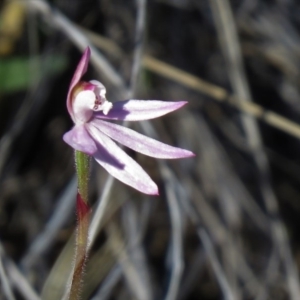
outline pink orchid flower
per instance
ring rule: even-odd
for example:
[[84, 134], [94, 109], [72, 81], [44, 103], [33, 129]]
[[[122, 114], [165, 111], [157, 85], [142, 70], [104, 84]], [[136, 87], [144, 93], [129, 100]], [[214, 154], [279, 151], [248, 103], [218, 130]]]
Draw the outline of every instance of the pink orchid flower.
[[138, 121], [156, 118], [176, 110], [180, 108], [188, 102], [183, 101], [173, 102], [151, 100], [147, 101], [143, 100], [130, 100], [114, 102], [113, 104], [105, 99], [106, 89], [101, 83], [95, 80], [88, 82], [80, 81], [87, 69], [90, 56], [90, 49], [87, 47], [78, 65], [70, 85], [67, 98], [67, 109], [75, 125], [71, 130], [64, 134], [63, 139], [68, 144], [74, 149], [90, 155], [113, 176], [124, 183], [146, 194], [157, 195], [158, 191], [157, 186], [143, 169], [112, 140], [114, 140], [138, 152], [152, 157], [164, 159], [175, 159], [195, 156], [192, 152], [183, 149], [170, 146], [138, 133], [128, 128], [102, 120]]

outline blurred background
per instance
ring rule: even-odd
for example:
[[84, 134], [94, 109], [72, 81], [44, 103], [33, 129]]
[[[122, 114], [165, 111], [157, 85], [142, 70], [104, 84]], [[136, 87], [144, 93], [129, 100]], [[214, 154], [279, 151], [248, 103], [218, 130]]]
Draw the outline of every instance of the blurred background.
[[130, 155], [139, 162], [159, 186], [160, 197], [145, 196], [114, 180], [93, 161], [90, 181], [90, 201], [93, 211], [91, 230], [92, 248], [87, 265], [82, 299], [190, 300], [243, 299], [263, 300], [300, 299], [299, 265], [300, 261], [300, 143], [300, 88], [300, 2], [290, 0], [80, 0], [31, 0], [15, 1], [0, 1], [0, 299], [62, 299], [72, 265], [74, 246], [76, 182], [72, 149], [62, 141], [62, 135], [73, 126], [66, 109], [66, 98], [69, 84], [82, 52], [89, 45], [92, 49], [92, 58], [85, 80], [100, 80], [107, 87], [107, 98], [111, 101], [130, 99], [188, 100], [189, 104], [179, 111], [154, 121], [129, 124], [133, 129], [166, 143], [196, 152], [196, 158], [173, 161], [160, 161], [129, 151]]

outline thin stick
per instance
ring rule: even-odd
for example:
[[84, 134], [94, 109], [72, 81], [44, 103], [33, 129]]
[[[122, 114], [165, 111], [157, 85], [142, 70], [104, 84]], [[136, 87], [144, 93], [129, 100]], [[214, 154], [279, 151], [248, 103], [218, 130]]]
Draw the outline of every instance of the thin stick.
[[[37, 293], [36, 293], [27, 280], [14, 263], [14, 262], [7, 258], [6, 259], [6, 264], [7, 274], [12, 284], [26, 300], [41, 300]], [[4, 251], [0, 243], [0, 248], [1, 256], [3, 256]]]
[[[153, 299], [150, 276], [146, 256], [145, 250], [142, 244], [145, 232], [144, 230], [148, 220], [149, 215], [144, 215], [145, 219], [141, 219], [142, 215], [137, 210], [136, 204], [132, 201], [128, 200], [122, 208], [122, 228], [124, 228], [124, 233], [126, 241], [126, 248], [128, 256], [135, 273], [138, 274], [139, 281], [135, 281], [128, 278], [128, 284], [131, 285], [131, 290], [135, 290], [134, 295], [144, 294], [143, 298], [148, 300]], [[134, 273], [127, 272], [123, 270], [125, 278], [129, 276]]]
[[98, 201], [98, 204], [95, 211], [93, 216], [92, 219], [89, 230], [89, 243], [88, 248], [89, 250], [92, 246], [95, 240], [99, 230], [101, 226], [101, 222], [103, 221], [103, 217], [109, 202], [113, 184], [114, 183], [114, 179], [113, 177], [109, 175], [105, 183], [101, 196]]
[[134, 52], [132, 69], [131, 74], [130, 90], [129, 95], [130, 93], [129, 98], [132, 98], [136, 91], [139, 73], [141, 69], [142, 58], [144, 42], [145, 31], [146, 23], [146, 0], [136, 0], [137, 9], [137, 13], [135, 33], [135, 48]]
[[56, 27], [66, 34], [69, 39], [82, 51], [88, 46], [90, 46], [92, 54], [91, 61], [104, 76], [113, 84], [119, 89], [123, 90], [123, 92], [126, 90], [123, 79], [118, 74], [112, 67], [108, 61], [104, 57], [96, 48], [91, 45], [90, 40], [85, 36], [83, 32], [78, 29], [70, 20], [57, 10], [52, 10], [50, 6], [46, 1], [42, 0], [28, 0], [24, 2], [29, 8], [34, 10], [40, 13], [45, 16], [50, 26], [54, 26]]
[[276, 128], [297, 138], [300, 138], [300, 126], [296, 123], [278, 114], [266, 109], [259, 105], [254, 103], [243, 101], [238, 101], [239, 97], [230, 96], [226, 90], [220, 87], [207, 82], [197, 77], [171, 65], [146, 55], [143, 59], [143, 65], [149, 70], [155, 73], [184, 85], [192, 89], [211, 97], [215, 100], [229, 104], [243, 112], [255, 117]]
[[116, 256], [124, 274], [130, 288], [136, 299], [144, 300], [148, 300], [149, 297], [143, 287], [144, 286], [142, 282], [138, 272], [132, 261], [127, 248], [122, 237], [118, 228], [115, 222], [110, 222], [108, 226], [108, 230], [109, 244], [112, 250]]
[[[254, 103], [242, 101], [238, 101], [236, 97], [231, 96], [226, 90], [216, 85], [210, 83], [180, 69], [147, 55], [144, 55], [142, 63], [145, 68], [159, 75], [172, 80], [192, 89], [200, 92], [212, 98], [217, 101], [227, 103], [238, 109], [263, 121], [267, 124], [299, 139], [300, 139], [300, 125], [278, 114], [266, 109], [259, 105]], [[107, 49], [108, 45], [100, 40], [95, 38], [95, 33], [90, 33], [87, 31], [82, 31], [61, 14], [57, 16], [55, 12], [51, 11], [49, 6], [44, 0], [28, 0], [25, 4], [47, 17], [51, 17], [56, 21], [58, 19], [63, 21], [55, 23], [57, 27], [67, 34], [80, 49], [84, 49], [88, 44], [91, 45], [90, 38], [97, 41], [97, 46]], [[126, 94], [127, 91], [123, 80], [112, 67], [109, 63], [100, 53], [97, 49], [91, 46], [93, 54], [91, 61], [98, 70], [103, 72], [110, 82], [115, 85]], [[113, 43], [115, 49], [119, 48]], [[122, 53], [121, 49], [118, 53]]]
[[8, 300], [15, 300], [11, 286], [9, 281], [5, 270], [2, 261], [2, 253], [0, 253], [0, 280], [2, 284], [4, 294], [7, 299]]
[[[300, 291], [298, 271], [293, 260], [292, 253], [290, 247], [286, 230], [281, 218], [276, 197], [271, 185], [268, 159], [263, 150], [262, 142], [256, 121], [250, 116], [242, 115], [242, 120], [249, 146], [259, 172], [258, 184], [259, 184], [266, 209], [270, 217], [271, 225], [271, 230], [273, 238], [284, 265], [287, 276], [288, 287], [291, 298], [295, 300], [299, 298]], [[213, 12], [216, 22], [221, 46], [226, 59], [229, 72], [230, 81], [235, 93], [241, 102], [251, 101], [251, 97], [243, 65], [241, 51], [238, 39], [237, 30], [234, 21], [232, 10], [228, 0], [210, 0]]]
[[[188, 205], [187, 193], [181, 192], [179, 198], [180, 202], [185, 209], [187, 214], [195, 224], [197, 228], [197, 232], [203, 244], [205, 251], [208, 256], [215, 274], [226, 300], [235, 300], [234, 294], [227, 279], [220, 263], [214, 250], [213, 245], [208, 235], [199, 222], [195, 210], [191, 209], [191, 205]], [[148, 122], [142, 122], [141, 126], [143, 130], [147, 135], [156, 138], [157, 134], [153, 126]], [[180, 184], [171, 171], [168, 171], [168, 175], [172, 177], [171, 181], [173, 185], [173, 189], [176, 190], [176, 186], [178, 187], [182, 186]], [[178, 279], [176, 277], [176, 282]]]
[[122, 274], [121, 269], [119, 265], [116, 265], [110, 272], [108, 276], [106, 277], [101, 286], [91, 300], [104, 300], [108, 299], [108, 298], [112, 292], [112, 290], [120, 279]]
[[177, 197], [172, 186], [172, 175], [169, 169], [165, 164], [161, 162], [160, 164], [160, 169], [165, 181], [168, 207], [170, 212], [171, 224], [171, 243], [170, 248], [172, 261], [171, 274], [168, 289], [164, 300], [175, 300], [178, 295], [184, 266], [183, 259], [183, 240], [182, 236], [183, 232], [182, 223], [182, 216], [179, 205]]
[[76, 196], [76, 191], [77, 181], [75, 175], [69, 183], [61, 195], [58, 200], [53, 214], [47, 223], [44, 229], [35, 239], [31, 244], [29, 249], [26, 255], [22, 259], [21, 263], [27, 270], [30, 269], [37, 259], [41, 258], [51, 247], [51, 246], [57, 237], [57, 233], [62, 227], [68, 219], [68, 216], [72, 213], [72, 209], [70, 208], [74, 206], [74, 200]]

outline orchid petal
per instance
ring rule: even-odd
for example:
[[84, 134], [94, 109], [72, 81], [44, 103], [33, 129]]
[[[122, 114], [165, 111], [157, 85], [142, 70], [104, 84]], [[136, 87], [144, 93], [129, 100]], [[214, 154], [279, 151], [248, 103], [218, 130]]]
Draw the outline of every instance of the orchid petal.
[[94, 117], [98, 119], [122, 120], [131, 121], [136, 121], [147, 120], [159, 117], [176, 110], [183, 106], [188, 102], [184, 101], [172, 102], [168, 101], [148, 100], [127, 100], [125, 101], [118, 101], [113, 103], [113, 107], [106, 116], [103, 112], [95, 112]]
[[71, 130], [64, 134], [63, 139], [63, 140], [73, 148], [89, 155], [93, 155], [97, 150], [97, 148], [96, 144], [87, 131], [84, 124], [80, 124], [82, 125], [77, 125], [72, 128]]
[[91, 123], [105, 134], [111, 138], [124, 145], [129, 148], [146, 155], [157, 158], [164, 159], [173, 159], [196, 156], [190, 151], [183, 149], [175, 147], [170, 146], [136, 132], [128, 128], [115, 124], [99, 120], [92, 120]]
[[70, 115], [74, 122], [74, 115], [72, 107], [72, 91], [73, 89], [80, 80], [82, 76], [86, 73], [89, 61], [90, 55], [90, 49], [91, 48], [87, 47], [84, 52], [78, 65], [71, 81], [67, 97], [67, 108]]
[[[93, 124], [89, 123], [87, 129], [91, 135], [95, 140], [97, 142], [98, 150], [94, 155], [95, 160], [113, 176], [124, 183], [134, 188], [143, 193], [153, 195], [158, 195], [158, 189], [156, 185], [149, 176], [142, 168], [139, 164], [138, 164], [119, 147], [108, 137], [97, 128]], [[119, 161], [119, 166], [114, 163]]]

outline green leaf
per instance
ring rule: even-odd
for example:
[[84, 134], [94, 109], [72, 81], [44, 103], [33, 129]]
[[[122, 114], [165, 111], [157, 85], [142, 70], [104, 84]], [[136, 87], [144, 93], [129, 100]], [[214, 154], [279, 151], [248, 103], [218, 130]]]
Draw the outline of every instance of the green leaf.
[[54, 55], [56, 56], [38, 57], [23, 57], [1, 58], [0, 61], [0, 94], [14, 92], [26, 89], [33, 84], [36, 80], [40, 78], [50, 76], [62, 72], [66, 68], [68, 61], [66, 56], [60, 55]]

